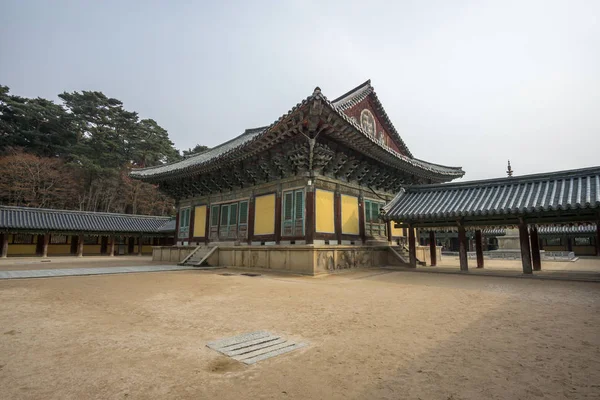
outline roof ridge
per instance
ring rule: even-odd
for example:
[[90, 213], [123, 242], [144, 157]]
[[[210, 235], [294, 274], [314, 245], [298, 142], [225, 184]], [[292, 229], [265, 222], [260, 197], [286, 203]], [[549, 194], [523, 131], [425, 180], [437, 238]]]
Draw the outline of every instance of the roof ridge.
[[492, 178], [469, 181], [436, 184], [414, 185], [405, 186], [407, 190], [441, 189], [460, 188], [465, 188], [474, 185], [480, 185], [491, 186], [499, 184], [517, 184], [525, 182], [529, 182], [533, 179], [538, 180], [553, 179], [564, 179], [568, 177], [568, 175], [583, 175], [586, 173], [593, 173], [600, 174], [600, 166], [592, 166], [594, 167], [589, 167], [573, 169], [530, 174], [517, 176]]
[[365, 87], [366, 86], [370, 86], [368, 87], [372, 88], [370, 79], [368, 79], [368, 80], [356, 87], [347, 92], [346, 93], [331, 101], [331, 103], [335, 103], [339, 102], [346, 97], [347, 97]]
[[163, 219], [167, 220], [173, 218], [169, 216], [159, 216], [136, 214], [115, 213], [105, 212], [86, 211], [76, 210], [54, 209], [18, 206], [0, 205], [0, 209], [15, 210], [27, 211], [42, 212], [67, 213], [82, 214], [98, 215], [113, 216], [120, 216], [142, 218], [154, 219], [156, 220]]

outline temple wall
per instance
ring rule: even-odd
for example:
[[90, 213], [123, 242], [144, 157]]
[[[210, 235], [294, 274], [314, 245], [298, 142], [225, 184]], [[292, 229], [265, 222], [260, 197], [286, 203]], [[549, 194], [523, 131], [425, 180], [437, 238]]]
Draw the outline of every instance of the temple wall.
[[316, 189], [315, 195], [316, 219], [316, 232], [329, 233], [335, 233], [335, 227], [334, 220], [335, 222], [334, 205], [334, 192], [320, 189]]
[[275, 206], [276, 194], [269, 194], [268, 195], [256, 196], [255, 201], [254, 235], [271, 235], [275, 233]]
[[[231, 191], [180, 200], [179, 210], [187, 209], [191, 210], [190, 221], [181, 232], [177, 234], [179, 245], [195, 245], [208, 242], [215, 242], [235, 244], [323, 244], [355, 245], [371, 240], [386, 241], [387, 227], [373, 230], [372, 223], [365, 225], [365, 200], [383, 202], [392, 200], [393, 194], [373, 190], [345, 181], [318, 174], [312, 178], [300, 174], [299, 176], [277, 180], [259, 185], [236, 189]], [[303, 192], [301, 215], [296, 203], [296, 195], [293, 196], [294, 220], [284, 220], [283, 213], [291, 198], [285, 194], [291, 192]], [[239, 215], [243, 205], [245, 211], [247, 203], [247, 222], [241, 222], [239, 217], [234, 225], [223, 223], [224, 212], [234, 209]], [[392, 237], [403, 237], [403, 229], [392, 229]], [[179, 225], [183, 214], [179, 213]]]
[[341, 219], [342, 233], [345, 234], [357, 235], [360, 233], [359, 228], [359, 214], [360, 210], [359, 206], [358, 197], [354, 196], [347, 195], [341, 194]]
[[206, 232], [206, 224], [207, 208], [206, 204], [201, 206], [196, 206], [194, 210], [194, 222], [193, 237], [200, 237], [205, 236]]

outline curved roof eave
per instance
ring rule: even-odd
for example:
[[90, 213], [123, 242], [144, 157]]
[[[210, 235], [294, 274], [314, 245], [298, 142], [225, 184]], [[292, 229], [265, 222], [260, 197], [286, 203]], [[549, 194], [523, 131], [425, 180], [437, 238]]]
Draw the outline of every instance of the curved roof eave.
[[381, 146], [374, 137], [372, 137], [338, 107], [328, 100], [318, 89], [315, 92], [280, 117], [269, 126], [247, 130], [242, 134], [212, 149], [172, 163], [146, 168], [134, 169], [130, 171], [130, 176], [144, 180], [159, 180], [159, 179], [191, 172], [203, 166], [223, 160], [235, 152], [250, 145], [259, 140], [273, 130], [279, 123], [288, 118], [311, 101], [322, 100], [338, 116], [368, 140], [370, 140], [370, 145], [376, 147], [381, 155], [394, 158], [401, 163], [395, 167], [402, 170], [419, 175], [419, 170], [428, 175], [433, 174], [441, 178], [455, 179], [463, 176], [464, 172], [461, 167], [450, 167], [432, 163], [401, 154], [390, 148]]

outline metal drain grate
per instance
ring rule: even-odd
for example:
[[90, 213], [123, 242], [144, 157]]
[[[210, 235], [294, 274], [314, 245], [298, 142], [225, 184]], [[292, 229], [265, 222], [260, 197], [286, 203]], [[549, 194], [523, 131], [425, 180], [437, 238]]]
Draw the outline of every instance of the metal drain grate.
[[252, 277], [261, 276], [261, 274], [253, 273], [241, 273], [240, 275]]
[[306, 343], [294, 343], [278, 335], [274, 335], [268, 332], [263, 331], [259, 331], [222, 339], [207, 343], [208, 347], [245, 364], [251, 364], [304, 347]]

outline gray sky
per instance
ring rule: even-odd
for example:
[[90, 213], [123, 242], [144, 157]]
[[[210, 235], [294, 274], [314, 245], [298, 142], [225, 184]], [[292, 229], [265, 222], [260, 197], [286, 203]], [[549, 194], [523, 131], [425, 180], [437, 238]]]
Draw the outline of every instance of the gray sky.
[[394, 125], [415, 156], [431, 162], [464, 167], [467, 180], [503, 176], [509, 157], [517, 175], [600, 165], [600, 1], [553, 0], [491, 1], [239, 1], [55, 1], [1, 0], [0, 5], [0, 84], [9, 86], [13, 94], [54, 99], [63, 91], [98, 90], [123, 101], [127, 109], [154, 119], [168, 131], [177, 148], [189, 148], [197, 143], [213, 146], [242, 133], [244, 129], [270, 124], [319, 86], [331, 100], [370, 78]]

